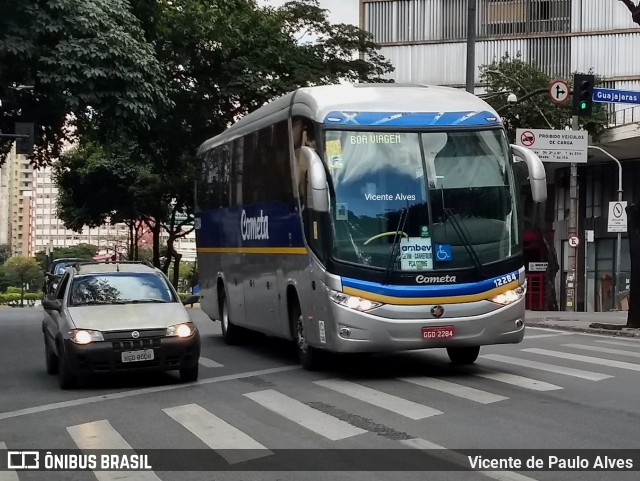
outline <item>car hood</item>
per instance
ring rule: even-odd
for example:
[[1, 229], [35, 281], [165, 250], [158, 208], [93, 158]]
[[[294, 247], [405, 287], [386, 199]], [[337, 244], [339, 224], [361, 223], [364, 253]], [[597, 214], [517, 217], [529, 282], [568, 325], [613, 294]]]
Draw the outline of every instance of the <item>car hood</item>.
[[191, 320], [182, 303], [145, 303], [143, 304], [125, 304], [80, 306], [68, 308], [72, 322], [78, 328], [106, 331], [112, 331], [132, 329], [144, 329], [163, 328]]

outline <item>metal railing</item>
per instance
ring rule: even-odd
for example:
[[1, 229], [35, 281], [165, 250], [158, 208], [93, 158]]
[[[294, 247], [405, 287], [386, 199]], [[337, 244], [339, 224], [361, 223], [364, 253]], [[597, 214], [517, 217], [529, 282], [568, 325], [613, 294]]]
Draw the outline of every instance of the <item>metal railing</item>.
[[640, 122], [640, 106], [635, 106], [628, 108], [611, 112], [611, 110], [608, 114], [608, 123], [609, 127], [615, 127]]

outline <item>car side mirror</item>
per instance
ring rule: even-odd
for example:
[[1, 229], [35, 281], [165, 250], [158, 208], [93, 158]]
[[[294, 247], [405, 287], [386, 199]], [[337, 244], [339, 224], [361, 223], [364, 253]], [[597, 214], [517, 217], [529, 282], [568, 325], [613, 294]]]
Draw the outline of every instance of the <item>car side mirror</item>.
[[191, 295], [186, 297], [182, 300], [182, 304], [185, 305], [190, 305], [192, 306], [199, 301], [199, 295]]
[[61, 311], [62, 307], [62, 301], [59, 299], [43, 299], [42, 302], [42, 307], [46, 310]]

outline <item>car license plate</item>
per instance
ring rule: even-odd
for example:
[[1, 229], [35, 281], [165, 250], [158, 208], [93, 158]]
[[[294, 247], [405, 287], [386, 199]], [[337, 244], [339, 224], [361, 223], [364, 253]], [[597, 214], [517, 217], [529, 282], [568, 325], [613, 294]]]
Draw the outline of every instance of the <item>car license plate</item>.
[[440, 339], [444, 340], [453, 338], [455, 334], [454, 326], [439, 326], [435, 327], [423, 327], [421, 333], [422, 331], [422, 339], [431, 339], [436, 340]]
[[154, 360], [154, 353], [153, 349], [148, 349], [146, 350], [130, 351], [126, 351], [121, 353], [121, 359], [123, 363], [145, 361]]

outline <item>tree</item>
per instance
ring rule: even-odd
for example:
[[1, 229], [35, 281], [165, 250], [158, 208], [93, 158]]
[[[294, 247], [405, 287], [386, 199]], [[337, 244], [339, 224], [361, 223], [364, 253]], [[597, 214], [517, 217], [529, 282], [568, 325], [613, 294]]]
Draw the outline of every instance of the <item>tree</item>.
[[[89, 244], [79, 244], [75, 246], [63, 247], [55, 247], [52, 252], [53, 256], [53, 259], [68, 258], [92, 259], [97, 253], [100, 247]], [[43, 250], [36, 253], [35, 256], [36, 262], [40, 265], [42, 269], [46, 269], [46, 252]]]
[[[58, 156], [65, 142], [90, 128], [103, 132], [122, 123], [145, 125], [156, 115], [156, 109], [167, 102], [163, 73], [152, 46], [145, 38], [138, 19], [132, 14], [127, 0], [3, 0], [0, 23], [0, 97], [3, 103], [3, 114], [0, 118], [0, 131], [13, 133], [15, 120], [35, 122], [37, 148], [34, 161], [43, 164]], [[0, 166], [11, 144], [0, 140]], [[28, 85], [34, 88], [15, 90], [18, 85]]]
[[7, 259], [11, 257], [11, 250], [10, 245], [6, 244], [0, 244], [0, 265], [4, 264], [5, 263]]
[[[125, 124], [114, 130], [108, 138], [84, 136], [84, 144], [63, 157], [56, 168], [56, 182], [59, 188], [58, 214], [67, 227], [77, 230], [84, 225], [99, 225], [108, 220], [144, 221], [153, 234], [153, 263], [167, 272], [171, 262], [179, 257], [174, 248], [175, 240], [190, 232], [184, 227], [193, 221], [193, 181], [195, 177], [197, 148], [206, 139], [222, 131], [237, 119], [276, 97], [302, 86], [335, 82], [344, 79], [363, 81], [384, 81], [383, 76], [392, 70], [391, 65], [379, 55], [370, 35], [352, 26], [331, 24], [315, 0], [291, 2], [278, 9], [258, 7], [254, 0], [176, 0], [155, 2], [135, 0], [132, 10], [140, 15], [147, 40], [153, 43], [168, 82], [167, 87], [170, 100], [158, 110], [158, 115], [144, 128]], [[160, 240], [162, 229], [167, 233], [167, 253], [161, 266]], [[314, 42], [302, 42], [297, 39], [302, 28], [318, 39]]]
[[632, 0], [618, 0], [621, 2], [628, 8], [631, 13], [632, 17], [632, 20], [639, 25], [640, 25], [640, 3], [636, 6]]
[[[499, 112], [505, 125], [510, 141], [514, 142], [517, 128], [563, 129], [571, 126], [572, 114], [571, 102], [559, 105], [552, 102], [547, 93], [542, 93], [515, 104], [507, 104], [507, 93], [514, 93], [519, 98], [540, 89], [547, 89], [552, 80], [551, 76], [534, 65], [522, 60], [519, 53], [513, 58], [508, 52], [503, 57], [491, 63], [480, 67], [480, 81], [486, 85], [487, 93], [487, 102]], [[593, 114], [589, 117], [583, 117], [579, 119], [579, 126], [590, 133], [595, 142], [607, 127], [607, 111], [604, 105], [596, 103], [593, 108]], [[596, 77], [596, 83], [603, 81]]]
[[24, 290], [26, 284], [40, 284], [42, 280], [43, 271], [33, 257], [16, 256], [8, 259], [4, 266], [5, 273], [9, 280], [19, 284], [21, 288], [21, 301], [20, 306], [24, 307]]

